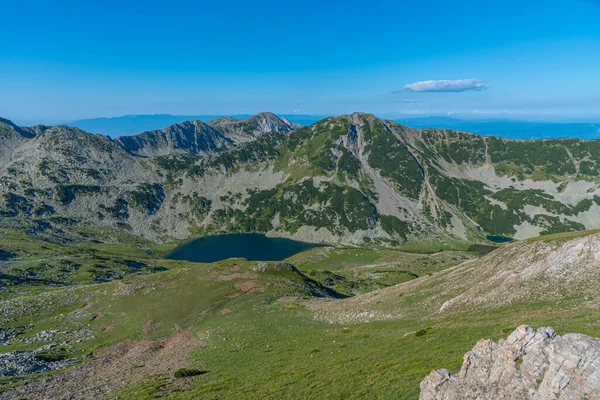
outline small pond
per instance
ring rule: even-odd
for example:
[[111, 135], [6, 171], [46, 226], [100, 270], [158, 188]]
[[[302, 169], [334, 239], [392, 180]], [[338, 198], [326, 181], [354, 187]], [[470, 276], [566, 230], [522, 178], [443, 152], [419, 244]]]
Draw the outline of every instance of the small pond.
[[493, 236], [486, 236], [487, 239], [492, 242], [497, 243], [504, 243], [511, 242], [514, 240], [513, 239], [509, 237], [496, 235], [491, 235]]

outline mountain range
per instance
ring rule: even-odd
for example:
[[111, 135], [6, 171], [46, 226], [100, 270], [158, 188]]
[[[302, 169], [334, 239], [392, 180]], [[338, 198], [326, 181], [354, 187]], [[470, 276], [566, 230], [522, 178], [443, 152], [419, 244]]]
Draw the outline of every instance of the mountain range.
[[469, 120], [446, 117], [424, 117], [422, 118], [399, 119], [395, 121], [416, 128], [438, 128], [451, 129], [465, 131], [487, 136], [496, 136], [515, 139], [532, 139], [565, 138], [596, 139], [600, 138], [600, 123], [596, 122], [551, 122], [491, 119], [487, 120]]
[[[487, 136], [495, 136], [518, 139], [569, 138], [594, 139], [600, 138], [600, 122], [549, 122], [518, 120], [486, 119], [472, 120], [447, 117], [431, 117], [392, 119], [400, 124], [416, 128], [427, 128], [450, 129], [465, 131]], [[127, 115], [119, 117], [83, 119], [69, 122], [65, 125], [77, 127], [88, 132], [108, 135], [114, 137], [136, 134], [143, 131], [155, 130], [171, 125], [187, 121], [196, 120], [207, 122], [213, 119], [225, 117], [221, 115], [202, 115], [194, 116], [163, 114], [146, 115]], [[306, 125], [310, 125], [326, 118], [325, 116], [298, 114], [287, 114], [282, 116], [295, 123]], [[250, 115], [240, 114], [231, 116], [236, 119], [242, 119], [250, 117]]]
[[[6, 120], [0, 122], [0, 179], [3, 201], [1, 213], [4, 224], [22, 224], [34, 234], [65, 239], [93, 226], [92, 234], [105, 238], [115, 229], [156, 243], [221, 232], [257, 232], [321, 243], [434, 248], [491, 240], [521, 239], [543, 234], [600, 227], [600, 187], [597, 182], [600, 171], [600, 142], [575, 139], [553, 139], [534, 141], [509, 140], [444, 129], [415, 129], [362, 113], [327, 118], [304, 128], [271, 113], [263, 113], [243, 119], [219, 118], [207, 122], [187, 121], [161, 129], [113, 139], [66, 126], [21, 128]], [[64, 230], [65, 224], [81, 228]]]
[[[128, 135], [133, 135], [141, 132], [159, 129], [168, 126], [188, 121], [194, 121], [196, 120], [206, 122], [220, 118], [225, 118], [244, 119], [252, 116], [248, 114], [237, 114], [229, 116], [225, 115], [183, 115], [161, 114], [140, 114], [138, 115], [127, 115], [118, 117], [100, 118], [81, 119], [67, 122], [63, 125], [73, 126], [92, 133], [108, 135], [112, 137], [116, 137]], [[300, 114], [283, 114], [282, 117], [299, 124], [308, 125], [326, 117]]]

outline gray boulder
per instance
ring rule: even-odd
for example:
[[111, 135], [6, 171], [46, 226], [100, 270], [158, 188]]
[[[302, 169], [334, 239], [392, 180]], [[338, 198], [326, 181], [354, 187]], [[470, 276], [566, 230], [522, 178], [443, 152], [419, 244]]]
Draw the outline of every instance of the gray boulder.
[[557, 335], [552, 328], [547, 327], [534, 329], [526, 325], [521, 325], [505, 340], [501, 340], [497, 343], [490, 340], [480, 340], [471, 351], [465, 354], [462, 368], [456, 376], [445, 369], [434, 370], [421, 382], [421, 400], [453, 400], [476, 399], [480, 400], [525, 399], [541, 400], [548, 399], [574, 400], [585, 399], [600, 399], [600, 340], [580, 334]]

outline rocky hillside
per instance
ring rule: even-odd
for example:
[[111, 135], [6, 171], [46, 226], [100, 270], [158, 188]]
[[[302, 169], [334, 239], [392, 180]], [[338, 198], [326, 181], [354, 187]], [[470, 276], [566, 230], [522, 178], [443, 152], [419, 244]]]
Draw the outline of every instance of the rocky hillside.
[[495, 314], [510, 310], [552, 307], [568, 298], [569, 307], [577, 307], [583, 310], [595, 310], [600, 304], [596, 291], [600, 283], [600, 233], [586, 231], [551, 235], [507, 245], [476, 260], [466, 262], [429, 276], [424, 276], [410, 282], [376, 291], [342, 301], [324, 308], [320, 312], [322, 319], [344, 323], [409, 318], [417, 318], [424, 314], [446, 319], [475, 312]]
[[64, 126], [23, 128], [1, 119], [0, 124], [0, 184], [3, 199], [0, 210], [3, 224], [24, 223], [35, 235], [110, 237], [115, 229], [157, 242], [219, 232], [257, 232], [318, 242], [432, 248], [453, 247], [462, 243], [486, 241], [486, 237], [528, 238], [541, 234], [600, 227], [600, 185], [596, 182], [600, 174], [600, 142], [575, 140], [512, 141], [447, 130], [417, 130], [361, 113], [329, 118], [308, 127], [299, 127], [270, 113], [264, 113], [242, 120], [221, 118], [206, 123], [191, 121], [129, 137], [113, 139]]
[[151, 131], [132, 136], [119, 137], [115, 140], [125, 149], [135, 155], [148, 157], [182, 153], [205, 156], [215, 152], [222, 151], [232, 147], [233, 142], [227, 138], [220, 132], [200, 121], [187, 121], [182, 123], [170, 126], [161, 130]]
[[457, 375], [450, 373], [447, 369], [435, 370], [421, 383], [421, 400], [505, 399], [593, 399], [600, 397], [600, 340], [579, 334], [557, 335], [552, 328], [534, 329], [524, 325], [516, 329], [508, 338], [497, 343], [487, 340], [480, 340], [470, 352], [465, 354], [463, 366]]

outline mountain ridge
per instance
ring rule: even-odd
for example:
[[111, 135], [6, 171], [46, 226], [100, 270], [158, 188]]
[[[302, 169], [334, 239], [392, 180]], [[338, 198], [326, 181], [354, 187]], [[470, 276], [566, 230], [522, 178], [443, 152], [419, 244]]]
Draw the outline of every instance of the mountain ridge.
[[[157, 242], [219, 232], [259, 232], [317, 242], [393, 246], [421, 243], [437, 247], [453, 246], [471, 242], [486, 242], [486, 236], [500, 235], [520, 239], [544, 233], [599, 227], [600, 188], [595, 181], [600, 174], [599, 142], [574, 139], [551, 139], [540, 141], [515, 141], [450, 130], [414, 129], [363, 112], [327, 118], [307, 127], [300, 127], [269, 112], [241, 120], [219, 119], [207, 123], [192, 121], [129, 137], [111, 138], [64, 126], [46, 128], [29, 138], [6, 142], [1, 149], [0, 169], [5, 215], [43, 218], [68, 217], [80, 223], [91, 222], [101, 227], [126, 226], [131, 232]], [[33, 210], [53, 210], [53, 215], [35, 214]]]
[[160, 130], [145, 132], [131, 136], [124, 136], [116, 138], [115, 141], [128, 151], [135, 155], [148, 157], [172, 154], [181, 151], [194, 155], [207, 155], [214, 151], [218, 152], [230, 147], [232, 141], [214, 129], [209, 125], [197, 120], [193, 121], [187, 121], [169, 126]]
[[[425, 128], [448, 129], [465, 131], [487, 136], [495, 136], [518, 139], [567, 138], [596, 139], [600, 138], [600, 122], [596, 121], [570, 121], [572, 122], [499, 119], [465, 119], [443, 116], [401, 118], [397, 116], [389, 116], [385, 118], [407, 126], [420, 129]], [[116, 117], [84, 119], [65, 123], [70, 126], [76, 126], [88, 132], [105, 134], [115, 137], [135, 134], [145, 131], [161, 129], [169, 125], [189, 120], [200, 120], [204, 122], [225, 117], [225, 115], [195, 115], [149, 114], [139, 114]], [[278, 114], [293, 122], [305, 125], [310, 125], [326, 118], [326, 116], [299, 114]], [[252, 115], [246, 114], [237, 114], [230, 116], [236, 119], [248, 118]]]
[[[144, 131], [158, 130], [171, 125], [187, 121], [198, 120], [207, 123], [212, 120], [223, 118], [245, 119], [254, 116], [250, 114], [214, 115], [184, 115], [162, 114], [134, 114], [115, 117], [106, 117], [83, 119], [61, 123], [70, 126], [75, 126], [92, 133], [106, 134], [114, 138], [121, 136], [125, 136], [134, 135]], [[309, 125], [325, 117], [317, 116], [298, 114], [278, 114], [280, 118], [284, 118], [291, 121], [304, 125]]]

